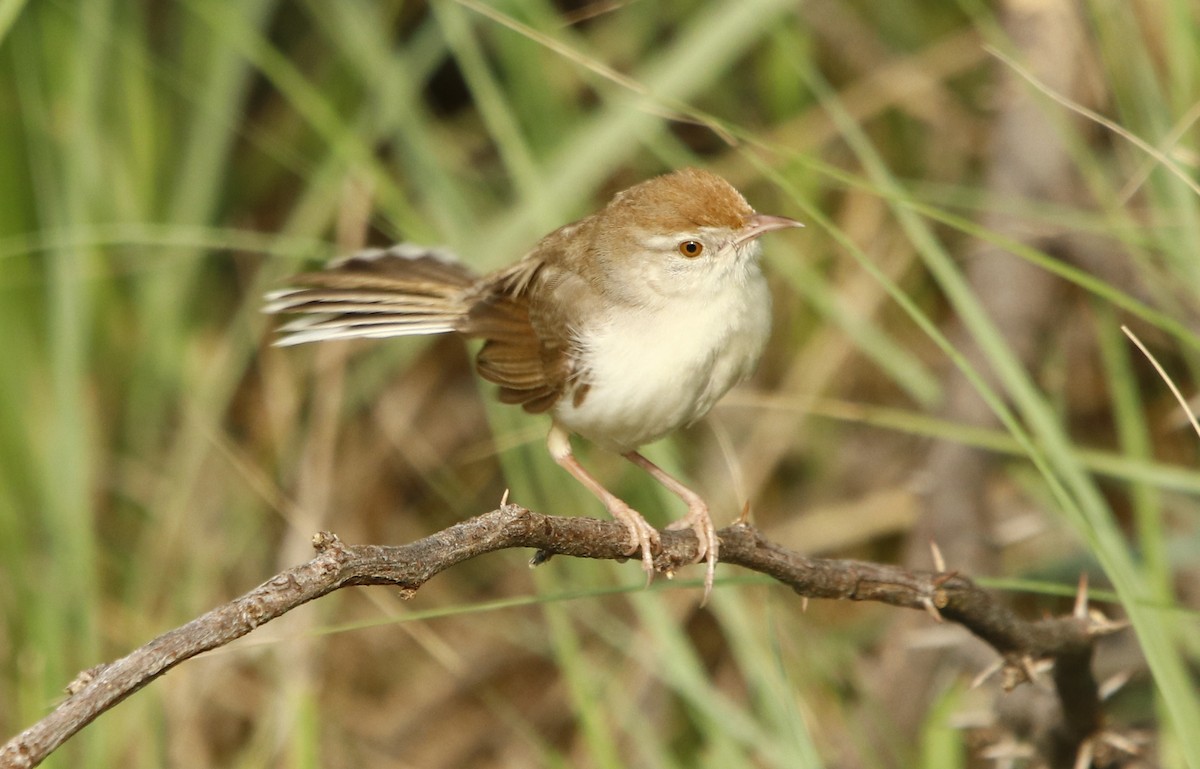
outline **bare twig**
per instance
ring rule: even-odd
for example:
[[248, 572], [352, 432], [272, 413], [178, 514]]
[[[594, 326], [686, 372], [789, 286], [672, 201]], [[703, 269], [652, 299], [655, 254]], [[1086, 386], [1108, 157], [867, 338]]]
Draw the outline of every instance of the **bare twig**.
[[[286, 570], [247, 593], [150, 642], [121, 659], [87, 670], [68, 686], [68, 696], [53, 712], [0, 747], [0, 768], [34, 767], [92, 720], [179, 663], [229, 642], [307, 602], [350, 585], [393, 585], [409, 597], [434, 575], [456, 564], [485, 553], [508, 548], [533, 548], [548, 554], [605, 559], [625, 558], [629, 535], [619, 523], [588, 518], [548, 516], [508, 504], [405, 546], [346, 545], [331, 533], [321, 532], [312, 539], [318, 555], [308, 562]], [[1100, 729], [1099, 691], [1090, 669], [1094, 634], [1088, 619], [1074, 616], [1030, 622], [1022, 620], [992, 596], [958, 573], [908, 571], [902, 568], [857, 561], [806, 557], [765, 540], [757, 530], [740, 522], [719, 531], [722, 561], [769, 575], [804, 597], [874, 601], [926, 611], [931, 607], [944, 619], [962, 624], [1001, 654], [1008, 669], [1025, 670], [1033, 659], [1056, 661], [1054, 678], [1062, 702], [1065, 742], [1077, 747]], [[662, 549], [655, 557], [655, 567], [666, 573], [694, 561], [697, 543], [692, 531], [661, 531]]]

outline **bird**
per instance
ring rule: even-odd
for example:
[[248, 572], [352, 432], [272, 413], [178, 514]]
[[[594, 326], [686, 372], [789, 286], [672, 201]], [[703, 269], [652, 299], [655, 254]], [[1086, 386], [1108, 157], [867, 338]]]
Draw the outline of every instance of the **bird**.
[[753, 372], [765, 348], [771, 325], [771, 298], [761, 266], [759, 236], [803, 224], [790, 218], [757, 213], [732, 185], [716, 174], [700, 168], [685, 168], [648, 179], [621, 191], [594, 213], [550, 232], [517, 262], [481, 277], [448, 251], [406, 244], [358, 252], [332, 262], [326, 269], [298, 274], [266, 297], [265, 313], [299, 315], [280, 327], [277, 347], [334, 340], [452, 333], [483, 341], [475, 359], [477, 374], [498, 386], [498, 400], [550, 418], [547, 447], [553, 459], [601, 501], [610, 515], [628, 528], [628, 556], [638, 552], [648, 580], [655, 574], [654, 554], [661, 550], [661, 535], [647, 520], [586, 470], [573, 453], [571, 435], [627, 458], [683, 501], [688, 511], [667, 529], [692, 529], [698, 541], [696, 562], [705, 561], [704, 600], [711, 594], [720, 545], [709, 509], [702, 497], [642, 455], [638, 449], [702, 418], [726, 392]]

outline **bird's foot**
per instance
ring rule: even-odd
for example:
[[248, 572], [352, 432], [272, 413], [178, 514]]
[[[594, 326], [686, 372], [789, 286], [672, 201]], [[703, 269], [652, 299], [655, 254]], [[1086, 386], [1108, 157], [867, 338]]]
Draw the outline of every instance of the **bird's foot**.
[[617, 520], [623, 523], [629, 532], [629, 545], [628, 555], [632, 555], [640, 550], [643, 570], [647, 573], [647, 587], [652, 580], [655, 572], [654, 555], [661, 550], [661, 538], [658, 530], [651, 526], [640, 513], [622, 502], [618, 504], [609, 504], [609, 513]]
[[704, 583], [704, 591], [701, 606], [706, 603], [713, 587], [715, 576], [715, 570], [719, 552], [719, 542], [711, 516], [706, 505], [702, 501], [698, 504], [689, 504], [688, 514], [667, 526], [668, 530], [679, 530], [691, 528], [695, 534], [699, 543], [695, 563], [706, 559], [707, 565]]

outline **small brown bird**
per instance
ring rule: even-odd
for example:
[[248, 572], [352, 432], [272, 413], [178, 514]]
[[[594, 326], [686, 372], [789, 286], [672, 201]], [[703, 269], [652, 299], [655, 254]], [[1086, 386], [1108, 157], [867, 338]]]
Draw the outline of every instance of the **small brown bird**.
[[552, 416], [547, 445], [554, 459], [603, 502], [610, 514], [629, 528], [629, 554], [639, 551], [647, 575], [653, 575], [653, 552], [661, 546], [657, 530], [583, 468], [573, 454], [568, 436], [573, 433], [630, 459], [685, 502], [689, 512], [669, 528], [692, 527], [699, 541], [697, 560], [707, 559], [705, 598], [711, 590], [720, 545], [705, 501], [638, 452], [638, 448], [702, 417], [727, 390], [750, 374], [763, 351], [770, 327], [770, 296], [760, 268], [757, 238], [765, 233], [802, 224], [787, 218], [756, 213], [732, 185], [706, 170], [686, 169], [646, 181], [616, 194], [602, 210], [548, 234], [519, 262], [481, 278], [447, 253], [405, 245], [353, 254], [322, 271], [297, 275], [289, 288], [269, 294], [265, 312], [306, 315], [283, 326], [278, 346], [348, 338], [374, 338], [454, 332], [484, 341], [476, 359], [479, 375], [499, 385], [499, 400]]

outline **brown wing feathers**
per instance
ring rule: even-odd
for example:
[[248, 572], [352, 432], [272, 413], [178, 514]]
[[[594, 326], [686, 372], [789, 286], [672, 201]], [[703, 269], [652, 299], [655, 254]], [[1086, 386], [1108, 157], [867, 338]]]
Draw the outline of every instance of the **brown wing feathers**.
[[559, 399], [565, 379], [560, 361], [534, 332], [530, 322], [528, 304], [524, 298], [501, 294], [493, 294], [476, 303], [469, 314], [464, 333], [486, 339], [476, 359], [477, 371], [487, 380], [500, 385], [498, 395], [500, 402], [522, 405], [527, 412], [536, 413], [548, 410]]

